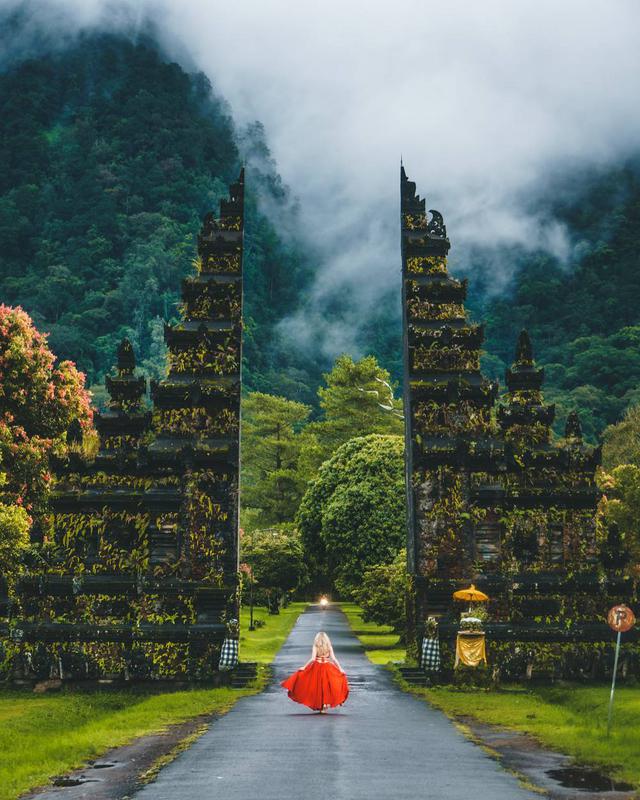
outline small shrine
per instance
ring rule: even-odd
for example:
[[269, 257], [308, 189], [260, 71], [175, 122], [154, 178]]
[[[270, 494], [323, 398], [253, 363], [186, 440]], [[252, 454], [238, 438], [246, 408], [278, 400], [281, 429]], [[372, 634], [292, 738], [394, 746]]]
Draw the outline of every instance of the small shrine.
[[85, 456], [80, 426], [72, 426], [68, 434], [69, 454], [54, 463], [55, 485], [47, 517], [37, 521], [49, 558], [35, 573], [18, 581], [8, 629], [15, 654], [15, 680], [43, 679], [211, 679], [217, 672], [221, 644], [238, 617], [238, 496], [242, 321], [242, 280], [244, 209], [244, 172], [220, 205], [220, 216], [207, 215], [197, 243], [196, 273], [183, 281], [181, 321], [164, 329], [169, 356], [167, 377], [150, 385], [151, 406], [145, 400], [147, 381], [137, 373], [132, 344], [125, 338], [118, 349], [116, 368], [105, 382], [110, 399], [108, 410], [96, 416], [99, 448], [94, 457]]
[[408, 563], [415, 595], [410, 622], [410, 636], [421, 640], [426, 619], [437, 620], [444, 661], [453, 665], [453, 649], [460, 625], [452, 594], [472, 582], [490, 597], [484, 629], [491, 662], [506, 676], [516, 678], [532, 671], [549, 676], [596, 676], [606, 668], [603, 650], [590, 644], [613, 640], [605, 618], [609, 607], [633, 596], [632, 580], [624, 572], [624, 556], [611, 560], [611, 538], [616, 532], [602, 530], [596, 514], [600, 496], [593, 477], [600, 460], [600, 448], [583, 443], [578, 415], [574, 411], [567, 416], [564, 437], [556, 439], [551, 430], [556, 410], [543, 399], [544, 370], [535, 364], [532, 342], [524, 330], [515, 344], [514, 362], [505, 375], [506, 393], [498, 400], [500, 386], [484, 377], [479, 369], [484, 326], [469, 321], [464, 306], [468, 284], [450, 276], [446, 265], [450, 244], [442, 215], [427, 206], [401, 168], [402, 283], [405, 368], [404, 388], [408, 517]]

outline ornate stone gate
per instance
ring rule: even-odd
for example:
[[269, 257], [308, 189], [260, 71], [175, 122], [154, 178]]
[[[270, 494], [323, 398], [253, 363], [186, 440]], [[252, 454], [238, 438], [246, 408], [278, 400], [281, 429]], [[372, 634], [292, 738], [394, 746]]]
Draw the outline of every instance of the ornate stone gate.
[[152, 409], [145, 406], [146, 380], [137, 375], [133, 350], [127, 339], [121, 343], [115, 373], [106, 379], [110, 409], [96, 418], [101, 447], [93, 459], [83, 455], [80, 426], [69, 431], [70, 453], [55, 463], [56, 487], [51, 500], [51, 513], [39, 523], [48, 559], [36, 573], [19, 580], [10, 616], [3, 626], [8, 648], [16, 653], [16, 678], [28, 679], [55, 676], [66, 678], [210, 678], [216, 671], [220, 645], [230, 619], [238, 616], [238, 497], [242, 327], [242, 282], [244, 211], [244, 175], [242, 171], [227, 200], [221, 201], [219, 218], [207, 214], [197, 244], [196, 274], [183, 280], [181, 323], [164, 328], [169, 357], [167, 378], [151, 384]]
[[593, 477], [600, 460], [600, 448], [583, 443], [578, 414], [569, 414], [562, 439], [551, 432], [556, 408], [543, 402], [544, 370], [536, 366], [529, 336], [524, 330], [516, 343], [514, 364], [506, 371], [506, 392], [497, 405], [498, 384], [485, 379], [479, 368], [484, 326], [469, 321], [464, 306], [468, 283], [451, 277], [446, 266], [450, 243], [441, 213], [429, 211], [402, 167], [401, 176], [401, 205], [407, 492], [409, 516], [408, 563], [416, 592], [410, 615], [411, 635], [419, 638], [426, 615], [438, 616], [445, 654], [457, 631], [457, 614], [451, 592], [473, 581], [491, 597], [486, 631], [497, 663], [515, 676], [531, 668], [532, 661], [547, 674], [594, 674], [606, 665], [604, 650], [586, 644], [613, 640], [604, 618], [610, 605], [633, 597], [633, 581], [625, 572], [625, 556], [614, 532], [597, 523], [598, 491]]

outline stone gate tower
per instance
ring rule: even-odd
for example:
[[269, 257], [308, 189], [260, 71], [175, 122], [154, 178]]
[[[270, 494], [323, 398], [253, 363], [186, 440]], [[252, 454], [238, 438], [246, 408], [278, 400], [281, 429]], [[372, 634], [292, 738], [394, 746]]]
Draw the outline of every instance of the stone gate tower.
[[220, 206], [220, 216], [207, 215], [198, 242], [196, 273], [182, 282], [182, 320], [164, 330], [170, 356], [166, 379], [151, 384], [151, 409], [145, 404], [146, 380], [137, 374], [133, 348], [126, 339], [120, 345], [115, 373], [105, 379], [110, 398], [109, 409], [96, 417], [100, 449], [92, 459], [84, 454], [78, 425], [69, 433], [70, 453], [54, 464], [56, 480], [49, 516], [41, 521], [48, 557], [37, 573], [19, 580], [10, 619], [4, 621], [5, 642], [15, 652], [16, 676], [26, 679], [56, 675], [63, 678], [208, 678], [216, 672], [218, 651], [230, 619], [238, 616], [238, 497], [242, 331], [242, 280], [244, 212], [244, 175], [243, 171]]
[[408, 519], [408, 564], [415, 590], [411, 619], [411, 635], [418, 635], [426, 614], [438, 617], [445, 651], [457, 632], [457, 613], [451, 593], [472, 581], [491, 597], [487, 637], [499, 666], [508, 664], [514, 676], [532, 668], [571, 675], [597, 670], [598, 651], [592, 647], [587, 659], [580, 656], [582, 643], [611, 641], [612, 635], [603, 618], [609, 606], [633, 596], [632, 580], [624, 572], [624, 556], [611, 559], [611, 532], [596, 528], [598, 495], [594, 477], [601, 449], [583, 443], [578, 416], [573, 411], [566, 420], [565, 437], [553, 437], [554, 407], [543, 402], [544, 370], [535, 365], [532, 344], [525, 330], [519, 335], [512, 367], [506, 373], [507, 392], [496, 407], [499, 387], [480, 373], [483, 326], [469, 321], [464, 306], [468, 284], [450, 277], [446, 266], [450, 244], [441, 213], [429, 211], [402, 167], [401, 176], [402, 276], [405, 376], [404, 385]]

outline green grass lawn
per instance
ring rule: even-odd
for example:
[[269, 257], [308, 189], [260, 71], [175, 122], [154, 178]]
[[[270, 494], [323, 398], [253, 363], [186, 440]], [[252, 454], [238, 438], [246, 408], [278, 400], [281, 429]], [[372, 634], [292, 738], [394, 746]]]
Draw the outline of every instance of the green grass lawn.
[[[226, 711], [241, 697], [257, 689], [235, 690], [227, 688], [189, 690], [156, 693], [132, 690], [63, 691], [56, 694], [37, 695], [27, 692], [0, 690], [0, 800], [13, 800], [31, 788], [45, 784], [54, 776], [65, 774], [113, 748], [127, 743], [141, 736], [159, 731], [171, 724], [178, 723], [202, 714]], [[245, 661], [270, 662], [288, 634], [306, 603], [294, 603], [277, 615], [269, 615], [264, 608], [254, 609], [255, 619], [265, 619], [265, 626], [252, 632], [248, 631], [248, 609], [242, 609], [240, 658]]]
[[393, 632], [391, 627], [363, 621], [361, 608], [355, 603], [344, 602], [339, 604], [346, 616], [353, 631], [363, 645], [367, 656], [375, 664], [386, 664], [390, 662], [400, 662], [405, 660], [406, 654], [404, 646], [399, 645], [399, 636]]
[[606, 739], [607, 711], [610, 688], [606, 686], [578, 686], [568, 686], [528, 689], [516, 688], [499, 691], [466, 691], [449, 688], [411, 689], [412, 693], [421, 696], [450, 715], [469, 715], [481, 721], [532, 734], [543, 744], [572, 756], [579, 762], [601, 766], [612, 775], [640, 786], [640, 689], [623, 687], [616, 689], [613, 727], [610, 739]]
[[[447, 687], [425, 689], [405, 686], [413, 693], [453, 716], [468, 715], [481, 721], [532, 734], [543, 744], [574, 757], [578, 762], [597, 766], [613, 776], [640, 787], [640, 688], [619, 687], [616, 691], [613, 728], [610, 739], [606, 739], [606, 730], [609, 687], [576, 685], [543, 688], [515, 687], [489, 691], [456, 689]], [[405, 661], [405, 649], [398, 645], [399, 637], [388, 627], [363, 622], [361, 609], [355, 603], [341, 603], [340, 607], [346, 615], [353, 630], [364, 646], [367, 655], [372, 662], [380, 664]]]
[[239, 697], [252, 690], [212, 689], [199, 689], [153, 694], [148, 692], [99, 690], [93, 691], [64, 691], [58, 694], [36, 695], [24, 692], [0, 691], [0, 800], [12, 800], [29, 789], [47, 783], [50, 778], [81, 766], [88, 760], [99, 756], [111, 748], [125, 744], [140, 736], [161, 730], [167, 726], [205, 713], [227, 711]]
[[289, 634], [298, 617], [306, 607], [308, 603], [296, 602], [281, 610], [279, 615], [270, 615], [265, 607], [254, 607], [254, 620], [264, 620], [264, 627], [258, 628], [254, 631], [249, 631], [249, 606], [243, 606], [241, 610], [241, 629], [239, 654], [242, 661], [256, 661], [262, 663], [270, 663]]

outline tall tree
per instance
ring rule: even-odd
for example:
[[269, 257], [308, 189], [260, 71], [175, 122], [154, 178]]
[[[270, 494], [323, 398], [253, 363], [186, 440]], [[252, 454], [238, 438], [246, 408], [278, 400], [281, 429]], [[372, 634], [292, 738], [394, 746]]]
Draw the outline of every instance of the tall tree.
[[312, 457], [316, 459], [317, 466], [329, 457], [340, 445], [353, 438], [374, 433], [387, 434], [401, 434], [403, 430], [402, 415], [402, 403], [393, 396], [396, 386], [392, 384], [389, 372], [380, 366], [375, 356], [369, 355], [356, 362], [351, 356], [344, 354], [337, 358], [331, 371], [324, 375], [325, 386], [319, 387], [318, 392], [323, 418], [309, 427], [316, 436], [318, 446]]
[[242, 505], [255, 511], [255, 526], [263, 527], [293, 520], [306, 486], [305, 476], [299, 469], [300, 455], [304, 440], [299, 431], [308, 419], [312, 408], [301, 403], [254, 391], [243, 402], [242, 451]]
[[70, 361], [57, 363], [47, 344], [46, 336], [36, 330], [30, 317], [21, 309], [0, 305], [0, 571], [10, 575], [18, 569], [21, 555], [29, 546], [29, 533], [35, 512], [42, 512], [50, 486], [49, 455], [65, 446], [66, 431], [75, 419], [88, 431], [92, 418], [88, 393], [84, 387], [84, 377]]
[[609, 471], [622, 464], [631, 464], [640, 467], [640, 405], [633, 405], [628, 409], [620, 422], [605, 429], [603, 436], [603, 468]]

